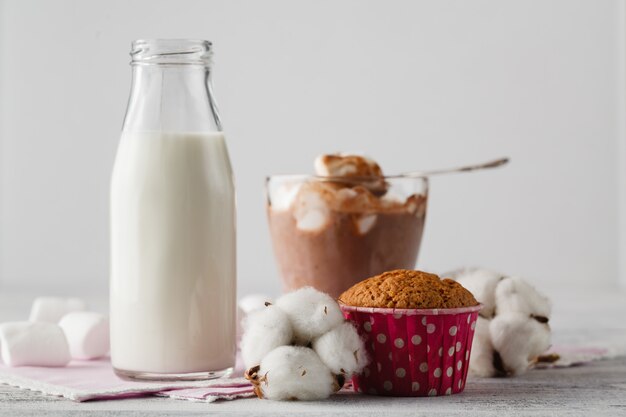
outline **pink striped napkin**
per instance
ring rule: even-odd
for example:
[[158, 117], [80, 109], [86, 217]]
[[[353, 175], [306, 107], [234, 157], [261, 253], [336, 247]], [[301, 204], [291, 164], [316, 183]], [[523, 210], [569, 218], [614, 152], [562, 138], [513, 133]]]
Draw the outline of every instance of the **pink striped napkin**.
[[115, 375], [110, 364], [110, 359], [87, 361], [72, 361], [68, 366], [60, 368], [34, 367], [10, 367], [0, 364], [0, 383], [40, 392], [45, 394], [64, 397], [76, 401], [114, 399], [150, 395], [156, 395], [195, 401], [211, 402], [221, 399], [232, 399], [254, 395], [251, 384], [242, 377], [242, 369], [236, 369], [232, 377], [206, 381], [164, 382], [139, 382], [122, 380]]

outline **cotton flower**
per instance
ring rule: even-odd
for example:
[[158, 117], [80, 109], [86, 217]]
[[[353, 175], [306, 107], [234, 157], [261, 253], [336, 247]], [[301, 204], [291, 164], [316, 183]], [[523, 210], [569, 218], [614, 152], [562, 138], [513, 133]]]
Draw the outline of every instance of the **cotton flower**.
[[475, 333], [470, 362], [470, 371], [473, 375], [486, 377], [522, 374], [531, 367], [537, 357], [550, 347], [550, 328], [548, 324], [551, 308], [549, 300], [523, 279], [518, 277], [508, 277], [493, 271], [479, 269], [461, 273], [456, 280], [473, 293], [476, 299], [485, 306], [480, 313]]
[[547, 350], [550, 345], [550, 330], [546, 325], [535, 320], [529, 319], [527, 314], [521, 313], [506, 313], [498, 316], [491, 320], [489, 327], [490, 334], [494, 349], [500, 355], [502, 367], [501, 371], [508, 375], [518, 375], [524, 373], [530, 366], [535, 358]]
[[274, 303], [273, 302], [272, 298], [263, 294], [253, 294], [242, 297], [238, 302], [237, 307], [237, 340], [239, 344], [243, 334], [243, 322], [248, 314], [254, 311], [262, 309], [268, 304]]
[[263, 309], [267, 304], [273, 304], [273, 298], [263, 294], [252, 294], [243, 297], [238, 301], [238, 306], [242, 311], [245, 315], [257, 310]]
[[329, 369], [312, 349], [300, 346], [281, 346], [271, 351], [264, 357], [259, 366], [251, 369], [246, 373], [246, 377], [254, 384], [257, 397], [273, 400], [317, 400], [326, 398], [339, 389], [343, 383], [343, 379], [334, 376]]
[[270, 305], [260, 310], [254, 311], [247, 315], [243, 323], [244, 331], [241, 342], [241, 348], [242, 358], [246, 367], [254, 366], [259, 364], [265, 355], [277, 347], [290, 344], [293, 338], [293, 332], [290, 321], [286, 313], [276, 306]]
[[365, 353], [364, 345], [355, 328], [350, 322], [345, 322], [314, 340], [312, 345], [314, 350], [319, 356], [323, 363], [335, 374], [340, 374], [349, 377], [360, 372], [367, 364], [368, 359]]
[[496, 308], [497, 310], [496, 314], [500, 314], [510, 312], [527, 314], [536, 318], [549, 318], [551, 313], [551, 307], [549, 299], [542, 295], [533, 287], [521, 278], [517, 277], [510, 277], [501, 281], [495, 289]]
[[343, 322], [344, 318], [336, 301], [330, 296], [311, 287], [305, 287], [282, 296], [276, 302], [276, 306], [283, 310], [289, 318], [293, 329], [295, 342], [300, 345], [306, 345]]
[[486, 269], [472, 269], [461, 273], [456, 280], [464, 287], [471, 292], [474, 296], [483, 306], [481, 313], [482, 316], [490, 318], [494, 315], [496, 305], [495, 294], [495, 288], [504, 276], [498, 272]]
[[489, 377], [494, 376], [498, 373], [494, 366], [494, 349], [491, 341], [491, 337], [489, 327], [491, 320], [479, 316], [478, 318], [471, 350], [470, 365], [470, 370], [473, 375], [481, 377]]

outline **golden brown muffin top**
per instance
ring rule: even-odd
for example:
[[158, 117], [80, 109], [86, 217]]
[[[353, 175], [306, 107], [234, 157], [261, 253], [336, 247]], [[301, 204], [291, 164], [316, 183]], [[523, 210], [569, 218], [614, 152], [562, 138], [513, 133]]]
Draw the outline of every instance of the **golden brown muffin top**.
[[400, 269], [387, 272], [367, 279], [356, 284], [346, 291], [338, 298], [344, 305], [364, 307], [411, 309], [455, 308], [479, 305], [472, 294], [460, 284], [451, 279], [440, 279], [437, 275], [415, 270], [404, 270]]

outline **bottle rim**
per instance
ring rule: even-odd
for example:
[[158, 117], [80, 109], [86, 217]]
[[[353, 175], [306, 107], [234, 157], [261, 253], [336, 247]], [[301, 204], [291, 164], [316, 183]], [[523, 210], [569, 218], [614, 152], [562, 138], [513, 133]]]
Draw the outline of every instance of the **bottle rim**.
[[212, 44], [209, 40], [193, 39], [138, 39], [131, 42], [131, 65], [198, 65], [210, 67], [212, 56]]

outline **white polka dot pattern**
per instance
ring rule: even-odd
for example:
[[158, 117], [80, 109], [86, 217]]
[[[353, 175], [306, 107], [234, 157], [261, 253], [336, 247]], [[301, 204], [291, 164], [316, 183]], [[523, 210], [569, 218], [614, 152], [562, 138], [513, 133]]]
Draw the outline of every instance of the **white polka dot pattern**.
[[390, 395], [413, 396], [425, 396], [450, 395], [463, 391], [466, 376], [468, 369], [467, 364], [470, 356], [468, 348], [471, 344], [473, 336], [472, 327], [476, 327], [477, 312], [459, 314], [424, 314], [416, 312], [412, 315], [408, 314], [398, 314], [392, 311], [385, 313], [359, 311], [347, 313], [344, 309], [347, 319], [354, 321], [361, 335], [366, 341], [365, 346], [371, 362], [361, 373], [353, 378], [355, 391]]

